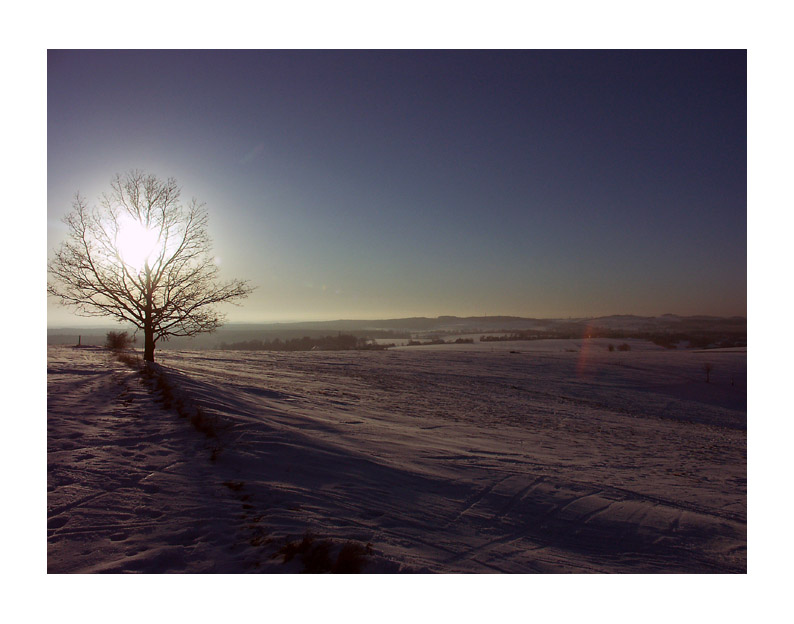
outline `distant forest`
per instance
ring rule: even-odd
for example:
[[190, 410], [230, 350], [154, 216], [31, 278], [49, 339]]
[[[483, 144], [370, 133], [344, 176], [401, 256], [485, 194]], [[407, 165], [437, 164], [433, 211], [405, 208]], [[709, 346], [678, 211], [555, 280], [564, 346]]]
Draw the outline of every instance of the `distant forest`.
[[[747, 341], [747, 326], [745, 317], [724, 318], [701, 316], [682, 317], [669, 314], [656, 317], [618, 315], [593, 319], [538, 319], [511, 317], [451, 317], [317, 322], [274, 324], [230, 324], [211, 334], [205, 334], [190, 338], [172, 338], [164, 347], [171, 349], [221, 349], [299, 351], [317, 349], [347, 350], [385, 348], [374, 342], [399, 342], [410, 346], [417, 345], [469, 341], [472, 336], [479, 336], [479, 342], [554, 339], [608, 338], [613, 340], [644, 339], [666, 348], [746, 347]], [[105, 344], [107, 330], [96, 327], [81, 329], [48, 329], [47, 344]]]
[[297, 338], [282, 340], [278, 338], [271, 340], [250, 340], [231, 343], [221, 343], [220, 350], [265, 351], [301, 351], [324, 350], [328, 351], [349, 350], [369, 350], [384, 349], [395, 344], [380, 345], [365, 337], [340, 334], [336, 336], [311, 337], [307, 336]]
[[577, 327], [569, 331], [563, 330], [546, 332], [529, 330], [491, 335], [483, 335], [479, 337], [480, 342], [525, 341], [548, 339], [573, 339], [596, 338], [624, 339], [628, 338], [646, 340], [663, 347], [670, 349], [676, 349], [678, 344], [687, 343], [690, 348], [717, 348], [740, 347], [746, 346], [746, 332], [734, 331], [726, 331], [692, 330], [681, 332], [659, 332], [613, 330], [595, 327], [585, 328]]

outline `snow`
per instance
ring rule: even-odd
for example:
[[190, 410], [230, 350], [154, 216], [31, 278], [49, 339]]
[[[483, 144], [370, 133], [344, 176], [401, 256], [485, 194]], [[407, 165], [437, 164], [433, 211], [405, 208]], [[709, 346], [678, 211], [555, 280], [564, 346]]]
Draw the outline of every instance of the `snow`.
[[[628, 341], [632, 350], [608, 352], [608, 340], [592, 339], [400, 347], [385, 351], [296, 353], [157, 350], [158, 364], [184, 405], [217, 423], [217, 439], [196, 431], [173, 407], [165, 410], [155, 385], [102, 349], [48, 346], [48, 571], [53, 572], [298, 572], [304, 568], [299, 556], [285, 564], [279, 551], [310, 533], [318, 544], [328, 539], [331, 560], [345, 544], [358, 544], [366, 553], [363, 572], [512, 573], [551, 572], [746, 572], [746, 352], [733, 349], [720, 352], [668, 351], [642, 341]], [[706, 361], [713, 365], [709, 384], [702, 367]]]

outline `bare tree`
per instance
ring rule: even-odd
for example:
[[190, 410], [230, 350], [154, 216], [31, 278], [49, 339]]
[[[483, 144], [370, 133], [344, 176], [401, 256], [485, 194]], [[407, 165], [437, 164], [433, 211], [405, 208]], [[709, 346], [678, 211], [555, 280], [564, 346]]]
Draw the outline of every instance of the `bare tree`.
[[211, 242], [207, 232], [208, 215], [203, 204], [194, 199], [186, 205], [181, 204], [179, 187], [173, 177], [163, 181], [154, 175], [135, 170], [121, 176], [117, 174], [111, 182], [111, 192], [102, 195], [98, 207], [89, 208], [85, 198], [76, 193], [72, 211], [63, 219], [68, 227], [68, 237], [47, 266], [53, 280], [48, 282], [48, 292], [82, 316], [109, 316], [134, 325], [144, 333], [144, 360], [153, 362], [156, 342], [171, 336], [189, 336], [212, 331], [221, 325], [223, 318], [215, 309], [215, 304], [234, 301], [248, 295], [253, 290], [242, 280], [218, 282], [218, 267], [211, 252]]

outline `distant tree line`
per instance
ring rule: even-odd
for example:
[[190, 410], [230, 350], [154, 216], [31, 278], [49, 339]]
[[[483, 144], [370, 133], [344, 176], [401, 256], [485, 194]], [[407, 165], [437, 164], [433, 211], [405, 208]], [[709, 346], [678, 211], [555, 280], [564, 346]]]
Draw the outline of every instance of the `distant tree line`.
[[480, 335], [480, 342], [522, 341], [526, 341], [548, 339], [572, 339], [588, 337], [584, 332], [578, 331], [549, 331], [527, 330], [519, 330], [508, 333], [504, 332], [497, 334]]
[[405, 345], [408, 346], [439, 345], [440, 344], [473, 344], [474, 340], [471, 338], [459, 338], [454, 340], [446, 341], [441, 338], [434, 338], [426, 341], [411, 340]]
[[626, 339], [630, 338], [650, 341], [665, 348], [674, 349], [681, 343], [688, 343], [691, 348], [720, 348], [746, 346], [746, 332], [716, 332], [702, 331], [680, 332], [658, 332], [615, 330], [603, 328], [576, 328], [549, 331], [529, 330], [523, 330], [484, 335], [480, 336], [480, 342], [519, 341], [550, 339], [576, 339], [595, 338]]
[[534, 333], [525, 332], [515, 332], [510, 334], [496, 335], [481, 335], [479, 339], [480, 342], [492, 342], [511, 341], [534, 340], [556, 337], [557, 336], [541, 335]]
[[674, 333], [642, 332], [624, 332], [624, 337], [628, 337], [647, 340], [662, 347], [669, 349], [676, 349], [678, 344], [688, 343], [689, 347], [698, 349], [740, 347], [746, 346], [746, 333], [736, 334], [727, 334], [704, 332], [696, 332], [690, 333], [686, 332]]
[[378, 345], [366, 337], [350, 335], [340, 333], [336, 336], [305, 337], [281, 340], [279, 337], [272, 340], [261, 340], [255, 339], [230, 343], [221, 343], [220, 348], [224, 350], [265, 351], [300, 351], [323, 350], [329, 351], [350, 350], [375, 350], [384, 349], [394, 345]]

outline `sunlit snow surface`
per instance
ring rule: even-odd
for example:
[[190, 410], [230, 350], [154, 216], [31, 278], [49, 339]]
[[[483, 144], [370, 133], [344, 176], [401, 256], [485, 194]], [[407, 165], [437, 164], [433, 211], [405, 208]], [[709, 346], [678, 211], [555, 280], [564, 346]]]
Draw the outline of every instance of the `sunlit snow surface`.
[[[48, 348], [48, 568], [50, 572], [140, 571], [145, 572], [300, 572], [298, 560], [285, 564], [274, 553], [308, 531], [339, 546], [348, 541], [372, 545], [365, 572], [746, 572], [746, 352], [667, 351], [637, 340], [628, 351], [607, 351], [608, 340], [571, 340], [397, 348], [378, 352], [318, 352], [158, 351], [158, 361], [179, 391], [221, 422], [220, 439], [208, 439], [162, 405], [134, 372], [100, 349]], [[709, 384], [702, 365], [712, 363]]]

